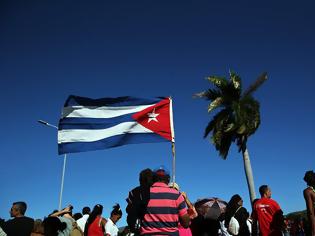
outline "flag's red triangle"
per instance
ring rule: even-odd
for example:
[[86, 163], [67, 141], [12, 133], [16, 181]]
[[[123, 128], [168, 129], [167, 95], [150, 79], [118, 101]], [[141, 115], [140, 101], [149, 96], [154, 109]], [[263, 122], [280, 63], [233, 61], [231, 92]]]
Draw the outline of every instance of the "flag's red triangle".
[[132, 115], [133, 120], [134, 119], [140, 124], [146, 128], [160, 135], [166, 139], [172, 141], [171, 127], [170, 120], [170, 100], [169, 98], [165, 98], [156, 104], [143, 110]]

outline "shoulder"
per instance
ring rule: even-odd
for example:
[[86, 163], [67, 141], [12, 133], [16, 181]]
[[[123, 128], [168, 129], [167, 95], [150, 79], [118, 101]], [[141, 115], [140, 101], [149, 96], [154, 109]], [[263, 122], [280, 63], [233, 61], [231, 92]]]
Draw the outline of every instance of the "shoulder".
[[235, 216], [243, 217], [244, 215], [245, 217], [249, 216], [249, 214], [246, 208], [242, 207], [235, 213]]
[[140, 186], [137, 187], [133, 189], [129, 192], [129, 197], [134, 197], [139, 195], [140, 191]]
[[25, 221], [32, 222], [34, 222], [34, 219], [30, 217], [25, 216], [23, 217]]
[[111, 229], [114, 225], [110, 218], [108, 218], [106, 223], [105, 226], [105, 230], [107, 231]]
[[314, 194], [315, 196], [315, 192], [309, 187], [307, 187], [307, 188], [303, 190], [304, 197], [306, 194], [306, 196], [310, 196]]
[[245, 207], [241, 207], [239, 210], [240, 213], [248, 213], [247, 209]]
[[277, 203], [276, 201], [272, 199], [267, 199], [269, 200], [268, 203], [269, 204], [276, 210], [280, 210], [281, 208], [279, 204], [278, 205], [278, 201]]
[[260, 199], [256, 201], [253, 206], [253, 210], [257, 210], [258, 206], [261, 204], [262, 200], [263, 199]]

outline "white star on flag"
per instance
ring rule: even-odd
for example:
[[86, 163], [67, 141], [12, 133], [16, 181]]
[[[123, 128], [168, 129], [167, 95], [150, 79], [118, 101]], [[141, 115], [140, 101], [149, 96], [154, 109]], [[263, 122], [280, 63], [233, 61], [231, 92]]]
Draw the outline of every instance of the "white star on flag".
[[152, 120], [158, 122], [158, 121], [156, 117], [160, 115], [157, 113], [155, 113], [155, 109], [150, 113], [148, 113], [148, 118], [149, 116], [148, 121], [148, 123], [152, 121]]

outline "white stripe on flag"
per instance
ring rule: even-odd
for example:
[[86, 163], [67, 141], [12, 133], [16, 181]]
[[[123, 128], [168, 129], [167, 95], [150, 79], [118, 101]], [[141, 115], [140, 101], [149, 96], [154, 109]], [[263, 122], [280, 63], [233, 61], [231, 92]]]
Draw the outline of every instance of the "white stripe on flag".
[[110, 118], [132, 113], [138, 112], [147, 108], [156, 104], [152, 104], [150, 105], [131, 106], [115, 107], [111, 107], [105, 106], [101, 107], [93, 106], [75, 106], [65, 107], [63, 108], [62, 117], [63, 118], [67, 117], [68, 118], [76, 118], [74, 117], [80, 118], [84, 117], [85, 118]]
[[63, 130], [59, 130], [58, 133], [58, 144], [72, 142], [91, 142], [101, 140], [112, 136], [119, 135], [127, 133], [153, 133], [152, 131], [144, 127], [143, 126], [136, 122], [124, 122], [112, 127], [106, 129], [90, 130], [77, 129]]

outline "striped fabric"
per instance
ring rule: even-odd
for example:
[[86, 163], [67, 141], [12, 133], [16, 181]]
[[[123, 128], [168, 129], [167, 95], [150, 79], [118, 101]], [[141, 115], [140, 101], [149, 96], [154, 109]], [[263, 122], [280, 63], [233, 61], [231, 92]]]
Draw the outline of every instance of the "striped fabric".
[[170, 98], [163, 97], [147, 99], [143, 98], [129, 97], [107, 98], [93, 99], [71, 95], [65, 103], [58, 128], [58, 154], [81, 152], [104, 149], [123, 145], [139, 143], [162, 142], [174, 141], [172, 131], [171, 100]]
[[144, 217], [142, 224], [141, 231], [141, 235], [171, 235], [178, 236], [178, 230], [179, 216], [187, 215], [187, 209], [186, 204], [182, 195], [176, 190], [170, 187], [164, 183], [156, 182], [150, 189], [150, 197]]

